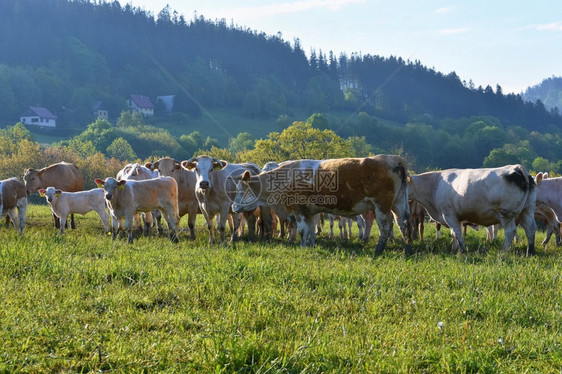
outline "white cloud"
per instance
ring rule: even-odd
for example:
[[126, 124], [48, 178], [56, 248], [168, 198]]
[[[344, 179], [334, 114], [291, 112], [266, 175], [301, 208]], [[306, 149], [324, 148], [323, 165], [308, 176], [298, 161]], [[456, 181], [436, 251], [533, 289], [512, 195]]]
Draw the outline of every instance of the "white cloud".
[[438, 31], [440, 32], [438, 33], [447, 35], [454, 34], [463, 33], [468, 31], [468, 29], [466, 28], [454, 28], [452, 29], [442, 29]]
[[449, 13], [456, 8], [454, 6], [450, 6], [448, 7], [444, 7], [436, 9], [432, 12], [439, 14], [444, 14]]
[[537, 25], [537, 30], [542, 31], [562, 31], [562, 22], [552, 22], [554, 23], [550, 23]]
[[274, 16], [280, 14], [287, 14], [321, 8], [327, 9], [331, 11], [336, 11], [348, 5], [358, 3], [364, 3], [366, 0], [300, 0], [302, 1], [297, 1], [254, 7], [241, 7], [229, 9], [223, 9], [220, 13], [227, 13], [232, 18], [252, 18], [270, 16]]

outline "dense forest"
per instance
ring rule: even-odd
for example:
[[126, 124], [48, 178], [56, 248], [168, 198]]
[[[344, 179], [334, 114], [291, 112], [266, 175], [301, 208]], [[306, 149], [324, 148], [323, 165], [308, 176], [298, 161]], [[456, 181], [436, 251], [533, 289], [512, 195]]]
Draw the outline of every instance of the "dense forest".
[[[304, 121], [321, 130], [330, 129], [344, 139], [363, 139], [373, 152], [396, 152], [405, 154], [417, 169], [456, 167], [475, 167], [521, 162], [534, 169], [562, 172], [562, 118], [557, 107], [546, 108], [541, 100], [525, 101], [521, 95], [503, 94], [501, 87], [475, 87], [472, 82], [461, 81], [455, 72], [444, 74], [415, 61], [357, 53], [336, 55], [314, 50], [305, 54], [298, 39], [287, 41], [280, 35], [270, 35], [219, 20], [210, 20], [198, 14], [188, 19], [167, 6], [156, 15], [128, 4], [121, 6], [117, 1], [93, 0], [0, 0], [0, 126], [13, 126], [29, 105], [44, 105], [56, 114], [59, 130], [77, 135], [60, 144], [84, 149], [86, 144], [105, 154], [118, 153], [124, 158], [138, 157], [142, 159], [164, 154], [180, 158], [192, 152], [223, 148], [235, 156], [236, 151], [247, 151], [255, 146], [253, 137], [244, 149], [226, 149], [236, 143], [238, 131], [225, 143], [191, 131], [175, 137], [161, 127], [170, 120], [157, 105], [155, 118], [127, 118], [125, 99], [129, 94], [143, 94], [153, 99], [160, 95], [175, 95], [173, 122], [196, 121], [218, 110], [239, 114], [248, 119], [261, 121], [271, 132], [284, 130], [295, 121]], [[101, 100], [112, 115], [109, 122], [94, 121], [91, 104]]]

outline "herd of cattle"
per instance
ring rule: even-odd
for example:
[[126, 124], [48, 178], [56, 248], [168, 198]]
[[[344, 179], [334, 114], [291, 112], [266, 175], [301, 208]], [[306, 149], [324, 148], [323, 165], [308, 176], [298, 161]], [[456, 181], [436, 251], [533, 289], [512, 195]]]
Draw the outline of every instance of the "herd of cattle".
[[315, 245], [318, 216], [325, 214], [330, 218], [332, 227], [334, 218], [339, 220], [340, 230], [353, 218], [357, 220], [362, 241], [368, 241], [371, 224], [376, 220], [380, 234], [374, 254], [381, 254], [393, 232], [393, 224], [397, 224], [402, 236], [406, 255], [412, 254], [412, 238], [418, 230], [422, 241], [424, 217], [426, 212], [435, 223], [451, 228], [454, 249], [465, 250], [462, 227], [482, 225], [487, 228], [489, 237], [495, 237], [499, 224], [505, 231], [504, 249], [510, 248], [516, 233], [516, 226], [521, 225], [527, 237], [527, 255], [534, 254], [536, 219], [544, 220], [547, 230], [546, 244], [553, 233], [556, 237], [556, 245], [560, 243], [560, 221], [562, 217], [562, 178], [548, 178], [547, 173], [538, 173], [534, 179], [521, 165], [482, 169], [453, 169], [410, 175], [403, 158], [393, 155], [378, 155], [373, 157], [324, 160], [299, 160], [265, 164], [263, 169], [252, 163], [236, 164], [206, 156], [196, 157], [180, 162], [171, 158], [163, 158], [145, 165], [127, 164], [115, 177], [95, 178], [98, 188], [84, 191], [84, 180], [76, 165], [62, 162], [38, 170], [25, 169], [22, 183], [17, 177], [0, 181], [0, 214], [9, 216], [18, 231], [23, 234], [26, 220], [27, 196], [37, 192], [46, 199], [53, 213], [56, 227], [63, 233], [70, 217], [70, 228], [75, 228], [74, 215], [95, 211], [99, 216], [107, 234], [111, 218], [113, 239], [122, 231], [126, 231], [129, 243], [133, 241], [133, 229], [142, 227], [146, 235], [154, 223], [162, 233], [161, 216], [166, 221], [170, 239], [177, 243], [180, 218], [187, 214], [191, 240], [195, 238], [196, 214], [203, 214], [207, 224], [210, 243], [216, 243], [214, 220], [216, 216], [220, 242], [224, 242], [227, 222], [232, 230], [232, 240], [236, 240], [241, 229], [247, 224], [250, 240], [256, 235], [256, 224], [262, 236], [268, 239], [276, 232], [279, 223], [282, 238], [287, 236], [292, 243], [300, 233], [300, 245]]

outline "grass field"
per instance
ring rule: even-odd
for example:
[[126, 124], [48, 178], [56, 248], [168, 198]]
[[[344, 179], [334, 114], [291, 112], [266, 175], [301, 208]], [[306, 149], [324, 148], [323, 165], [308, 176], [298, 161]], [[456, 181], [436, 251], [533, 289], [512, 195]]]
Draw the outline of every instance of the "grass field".
[[[104, 235], [101, 223], [95, 213], [78, 217], [77, 228], [61, 236], [55, 232], [47, 206], [30, 205], [26, 232], [21, 238], [13, 228], [1, 228], [0, 263], [0, 372], [162, 372], [321, 373], [326, 372], [379, 373], [561, 373], [562, 361], [562, 249], [552, 246], [547, 252], [538, 244], [537, 257], [527, 258], [522, 240], [512, 252], [502, 252], [500, 240], [484, 244], [485, 232], [468, 231], [468, 255], [449, 253], [449, 232], [434, 240], [435, 229], [427, 226], [425, 242], [415, 241], [416, 255], [406, 260], [399, 241], [390, 243], [382, 257], [372, 258], [377, 229], [367, 246], [327, 238], [323, 233], [314, 248], [293, 247], [280, 240], [267, 243], [209, 246], [202, 221], [198, 221], [198, 239], [190, 242], [185, 231], [176, 246], [164, 237], [139, 238], [130, 246], [124, 238], [114, 241]], [[538, 233], [537, 244], [544, 238], [544, 233]]]

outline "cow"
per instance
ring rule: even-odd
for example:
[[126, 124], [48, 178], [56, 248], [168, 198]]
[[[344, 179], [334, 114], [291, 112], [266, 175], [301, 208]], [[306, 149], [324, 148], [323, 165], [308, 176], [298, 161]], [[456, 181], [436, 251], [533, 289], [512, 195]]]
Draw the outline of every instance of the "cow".
[[[54, 187], [67, 192], [75, 192], [84, 190], [84, 179], [77, 167], [73, 163], [59, 162], [38, 170], [29, 168], [24, 171], [24, 178], [27, 196], [41, 189], [45, 189], [50, 186]], [[55, 228], [60, 228], [60, 223], [59, 218], [53, 215], [54, 219]], [[75, 227], [74, 214], [71, 214], [70, 226], [73, 230]]]
[[195, 194], [195, 190], [197, 178], [194, 172], [182, 168], [181, 163], [173, 158], [165, 157], [151, 163], [147, 163], [144, 165], [150, 169], [150, 170], [155, 171], [161, 176], [166, 176], [173, 177], [176, 181], [178, 185], [178, 205], [180, 218], [187, 214], [188, 216], [188, 225], [190, 232], [190, 238], [194, 240], [195, 238], [195, 230], [196, 216], [199, 210], [199, 204]]
[[27, 207], [28, 204], [25, 184], [16, 178], [12, 178], [0, 181], [0, 219], [4, 214], [11, 219], [14, 226], [19, 233], [22, 235], [25, 227]]
[[[220, 243], [225, 243], [225, 228], [227, 219], [230, 212], [235, 192], [235, 184], [232, 178], [238, 176], [247, 170], [253, 174], [257, 174], [262, 170], [256, 165], [251, 163], [237, 164], [231, 163], [204, 155], [180, 162], [182, 166], [189, 171], [194, 171], [197, 179], [195, 187], [195, 195], [198, 201], [200, 209], [206, 221], [209, 232], [209, 241], [212, 245], [216, 243], [215, 232], [213, 219], [218, 213], [218, 228], [220, 235]], [[255, 231], [255, 219], [252, 214], [246, 215], [250, 233], [249, 235], [252, 240]], [[240, 218], [235, 215], [233, 218], [233, 224], [232, 241], [236, 241], [238, 237], [238, 231]]]
[[467, 222], [479, 225], [488, 226], [499, 223], [504, 227], [505, 235], [504, 249], [508, 250], [512, 243], [516, 230], [515, 218], [519, 217], [526, 234], [528, 243], [527, 255], [533, 255], [535, 251], [534, 244], [536, 225], [534, 217], [536, 194], [535, 182], [522, 165], [509, 165], [504, 167], [494, 168], [472, 169], [451, 169], [440, 171], [432, 171], [408, 177], [410, 198], [420, 203], [434, 220], [450, 227], [453, 238], [452, 250], [459, 248], [462, 252], [466, 252], [462, 231], [462, 223]]
[[323, 212], [346, 216], [354, 216], [370, 210], [376, 210], [376, 219], [381, 233], [374, 255], [381, 254], [390, 236], [394, 212], [404, 239], [406, 255], [411, 255], [411, 219], [408, 204], [407, 169], [405, 161], [400, 156], [390, 155], [377, 155], [372, 157], [362, 158], [347, 158], [324, 160], [300, 160], [288, 162], [271, 171], [252, 176], [245, 172], [237, 186], [237, 193], [233, 207], [235, 211], [253, 209], [257, 206], [268, 204], [279, 213], [277, 209], [283, 210], [296, 219], [297, 228], [301, 236], [301, 245], [315, 245], [315, 214]]
[[97, 177], [94, 181], [99, 187], [104, 189], [105, 198], [112, 217], [113, 229], [113, 239], [117, 238], [118, 220], [125, 219], [125, 226], [128, 237], [128, 242], [132, 244], [132, 222], [134, 215], [138, 212], [150, 212], [157, 209], [161, 211], [168, 225], [170, 239], [174, 242], [178, 243], [178, 236], [177, 225], [179, 222], [178, 199], [178, 188], [175, 179], [168, 177], [161, 177], [153, 179], [141, 180], [123, 180], [118, 181], [114, 178], [110, 177], [103, 180]]
[[[143, 180], [157, 178], [159, 175], [157, 171], [154, 171], [145, 166], [135, 163], [132, 164], [127, 164], [123, 169], [119, 171], [116, 178], [118, 181], [123, 180]], [[162, 234], [163, 231], [161, 223], [161, 214], [159, 210], [153, 210], [155, 211], [142, 213], [142, 215], [144, 222], [143, 232], [145, 236], [148, 236], [152, 226], [156, 224], [158, 233]], [[135, 218], [137, 228], [140, 228], [141, 224], [140, 215], [136, 213]]]
[[52, 213], [60, 219], [60, 233], [63, 234], [65, 230], [65, 225], [69, 214], [77, 213], [83, 215], [91, 211], [95, 211], [102, 221], [104, 228], [104, 233], [109, 233], [109, 216], [106, 211], [106, 207], [103, 189], [97, 188], [85, 191], [71, 192], [65, 192], [59, 189], [52, 187], [45, 188], [38, 191], [41, 197], [45, 197], [46, 200], [51, 209]]

